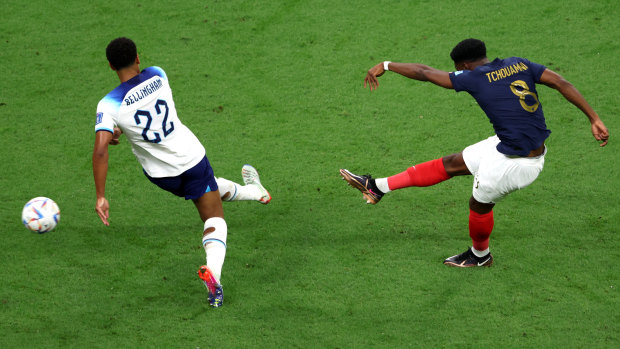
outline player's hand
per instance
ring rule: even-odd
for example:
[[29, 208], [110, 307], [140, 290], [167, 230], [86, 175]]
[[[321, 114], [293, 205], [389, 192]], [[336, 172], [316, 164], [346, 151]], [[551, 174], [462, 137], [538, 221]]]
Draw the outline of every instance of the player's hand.
[[609, 131], [600, 119], [594, 120], [591, 124], [592, 133], [596, 140], [602, 142], [600, 145], [601, 147], [605, 146], [608, 142], [609, 135]]
[[122, 133], [123, 132], [119, 129], [121, 128], [114, 128], [113, 138], [110, 140], [109, 144], [112, 145], [117, 145], [120, 143], [119, 139]]
[[109, 204], [106, 198], [102, 197], [103, 198], [98, 198], [96, 203], [95, 210], [102, 222], [107, 226], [109, 226], [108, 217], [109, 219]]
[[369, 86], [371, 91], [377, 89], [379, 85], [378, 79], [377, 78], [383, 75], [385, 71], [383, 67], [383, 62], [381, 62], [373, 67], [368, 71], [364, 80], [364, 87], [365, 89], [368, 83]]

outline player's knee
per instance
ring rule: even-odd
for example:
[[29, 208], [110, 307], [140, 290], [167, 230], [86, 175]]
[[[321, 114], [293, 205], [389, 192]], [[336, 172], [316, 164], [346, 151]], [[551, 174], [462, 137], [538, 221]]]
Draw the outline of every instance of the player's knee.
[[486, 203], [480, 202], [477, 200], [472, 196], [471, 195], [469, 202], [469, 208], [473, 211], [480, 214], [485, 214], [492, 211], [492, 210], [495, 205], [494, 203]]
[[471, 174], [464, 161], [462, 153], [448, 155], [442, 158], [443, 163], [446, 173], [451, 176], [469, 175]]
[[216, 178], [217, 183], [221, 197], [222, 201], [230, 201], [234, 200], [238, 190], [237, 191], [237, 186], [235, 183], [224, 178]]
[[203, 236], [208, 238], [212, 240], [221, 240], [225, 245], [227, 234], [227, 225], [224, 219], [220, 217], [213, 217], [206, 220], [204, 226], [204, 231]]

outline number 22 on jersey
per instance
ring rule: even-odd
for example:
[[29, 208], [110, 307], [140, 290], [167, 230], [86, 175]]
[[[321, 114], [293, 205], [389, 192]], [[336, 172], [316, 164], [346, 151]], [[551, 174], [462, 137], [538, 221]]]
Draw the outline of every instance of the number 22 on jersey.
[[161, 99], [158, 99], [155, 104], [155, 114], [156, 116], [155, 121], [150, 111], [146, 110], [137, 110], [134, 116], [135, 123], [139, 126], [142, 124], [142, 119], [145, 118], [146, 122], [142, 132], [142, 136], [145, 141], [155, 143], [159, 143], [162, 139], [159, 132], [151, 131], [153, 138], [149, 138], [149, 133], [152, 122], [158, 122], [163, 113], [162, 125], [163, 137], [167, 137], [170, 133], [174, 131], [174, 123], [172, 122], [168, 123], [168, 116], [169, 110], [167, 102]]

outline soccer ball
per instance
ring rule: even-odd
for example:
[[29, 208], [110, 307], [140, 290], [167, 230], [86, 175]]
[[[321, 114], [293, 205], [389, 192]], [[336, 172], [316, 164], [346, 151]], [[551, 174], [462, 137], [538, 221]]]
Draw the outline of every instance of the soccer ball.
[[58, 205], [51, 199], [44, 197], [36, 197], [27, 202], [22, 211], [22, 221], [26, 228], [34, 232], [40, 233], [40, 234], [48, 232], [55, 228], [60, 218], [60, 211]]

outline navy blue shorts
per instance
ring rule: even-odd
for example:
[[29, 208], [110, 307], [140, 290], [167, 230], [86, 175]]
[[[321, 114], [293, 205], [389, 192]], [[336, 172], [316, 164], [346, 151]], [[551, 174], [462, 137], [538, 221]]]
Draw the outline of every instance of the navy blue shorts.
[[187, 200], [201, 198], [206, 192], [219, 190], [214, 175], [213, 170], [206, 156], [198, 163], [198, 164], [180, 175], [175, 177], [169, 177], [155, 178], [151, 177], [145, 172], [146, 177], [157, 186], [178, 196], [183, 197]]

